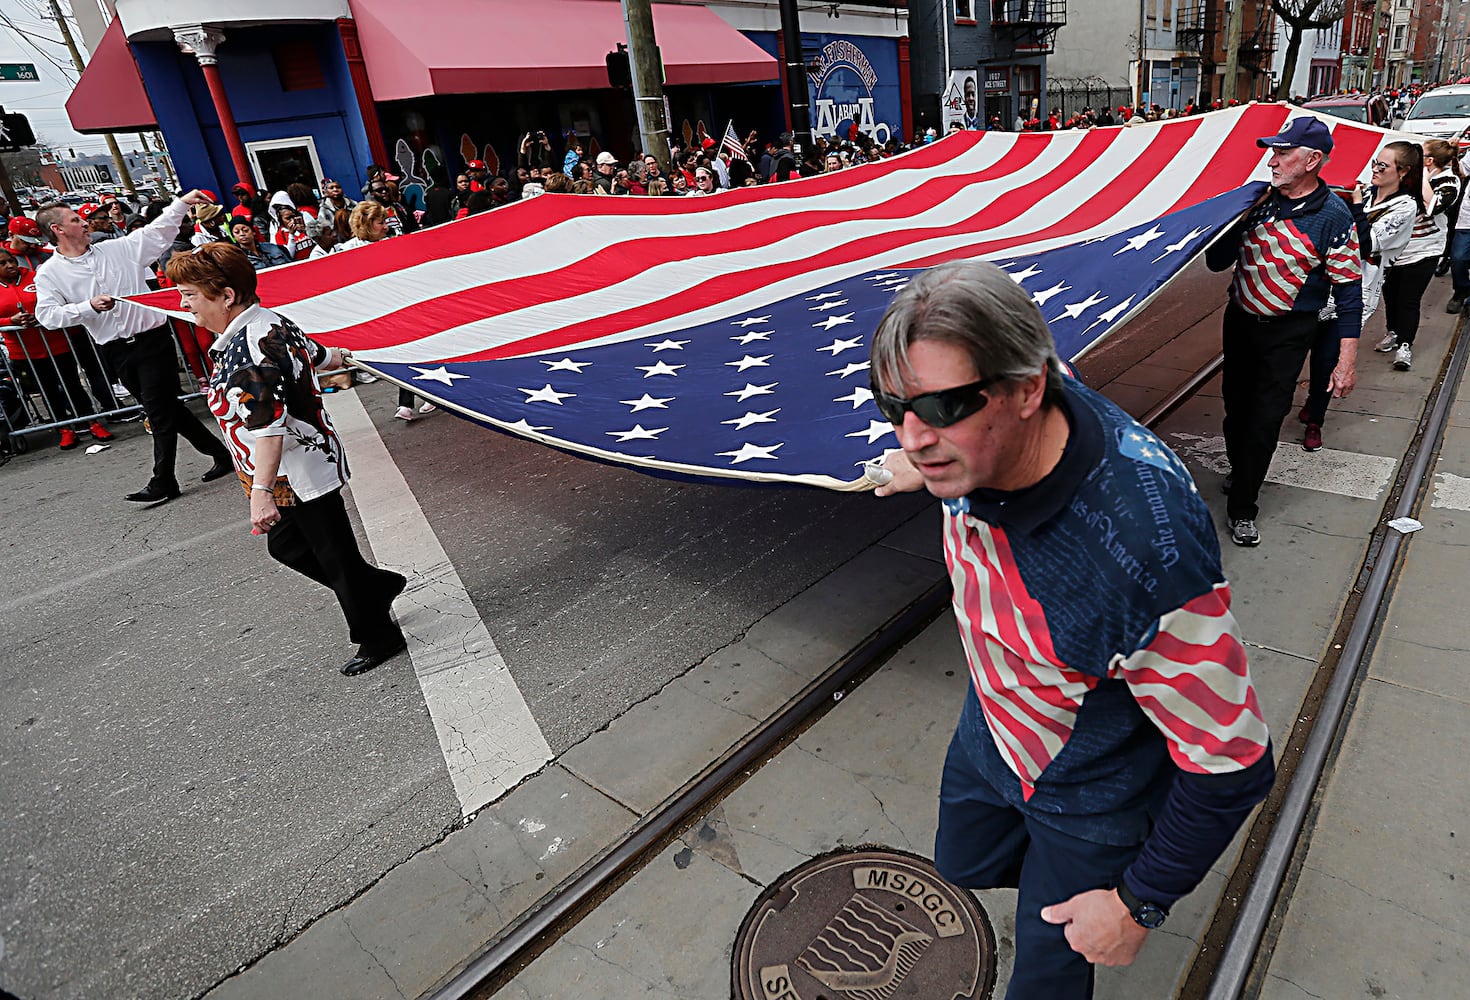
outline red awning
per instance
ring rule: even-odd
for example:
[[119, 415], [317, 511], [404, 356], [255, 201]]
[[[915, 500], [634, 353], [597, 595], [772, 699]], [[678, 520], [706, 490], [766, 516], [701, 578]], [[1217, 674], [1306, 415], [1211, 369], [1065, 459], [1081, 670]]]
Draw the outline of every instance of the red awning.
[[[605, 57], [627, 38], [620, 5], [616, 0], [545, 0], [487, 3], [470, 0], [436, 0], [432, 3], [405, 3], [400, 0], [351, 0], [368, 77], [377, 102], [444, 94], [607, 89]], [[664, 62], [668, 85], [709, 84], [778, 80], [777, 61], [703, 5], [653, 4], [655, 34]]]
[[158, 128], [156, 118], [119, 18], [114, 17], [65, 105], [74, 130], [84, 133], [149, 130]]

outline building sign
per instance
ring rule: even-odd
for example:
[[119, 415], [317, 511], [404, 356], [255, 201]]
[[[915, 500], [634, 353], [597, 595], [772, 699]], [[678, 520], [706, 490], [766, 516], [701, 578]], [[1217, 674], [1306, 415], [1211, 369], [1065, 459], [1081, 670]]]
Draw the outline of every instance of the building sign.
[[822, 36], [816, 36], [823, 41], [816, 57], [808, 66], [814, 132], [818, 135], [847, 137], [852, 125], [879, 144], [901, 136], [898, 96], [896, 45], [893, 39]]
[[1010, 91], [1009, 67], [987, 67], [984, 71], [984, 89], [986, 94], [1004, 94]]
[[980, 128], [977, 74], [974, 69], [951, 72], [942, 108], [944, 130], [948, 133], [952, 128], [973, 129]]

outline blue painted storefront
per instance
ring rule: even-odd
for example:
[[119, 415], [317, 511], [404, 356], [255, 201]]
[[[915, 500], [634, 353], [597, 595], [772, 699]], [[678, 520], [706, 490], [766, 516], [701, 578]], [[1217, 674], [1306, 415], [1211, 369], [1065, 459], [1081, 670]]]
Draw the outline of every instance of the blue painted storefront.
[[[334, 23], [229, 29], [218, 53], [218, 66], [243, 143], [311, 136], [325, 177], [362, 178], [372, 160], [340, 37]], [[146, 87], [183, 188], [204, 187], [226, 196], [237, 176], [203, 74], [195, 56], [183, 54], [173, 42], [131, 42]], [[284, 91], [276, 60], [276, 45], [310, 42], [322, 69], [323, 86], [302, 90]]]

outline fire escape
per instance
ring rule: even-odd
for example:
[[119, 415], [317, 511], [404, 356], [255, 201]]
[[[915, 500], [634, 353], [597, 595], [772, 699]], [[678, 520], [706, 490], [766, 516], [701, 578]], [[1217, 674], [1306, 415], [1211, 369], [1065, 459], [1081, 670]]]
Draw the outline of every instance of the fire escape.
[[1057, 31], [1066, 24], [1066, 0], [991, 0], [991, 28], [997, 38], [1009, 38], [1015, 50], [1053, 52]]
[[1177, 46], [1181, 50], [1196, 53], [1204, 60], [1208, 60], [1214, 44], [1215, 29], [1212, 6], [1207, 3], [1199, 3], [1177, 11], [1175, 34]]

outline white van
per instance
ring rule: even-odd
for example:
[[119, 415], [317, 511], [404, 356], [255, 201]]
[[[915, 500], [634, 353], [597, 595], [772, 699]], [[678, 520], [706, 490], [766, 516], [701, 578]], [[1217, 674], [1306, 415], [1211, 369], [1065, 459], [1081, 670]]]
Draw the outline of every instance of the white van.
[[1437, 88], [1422, 95], [1415, 103], [1399, 127], [1401, 131], [1409, 132], [1431, 138], [1459, 140], [1464, 149], [1464, 134], [1470, 126], [1470, 86], [1457, 85]]

